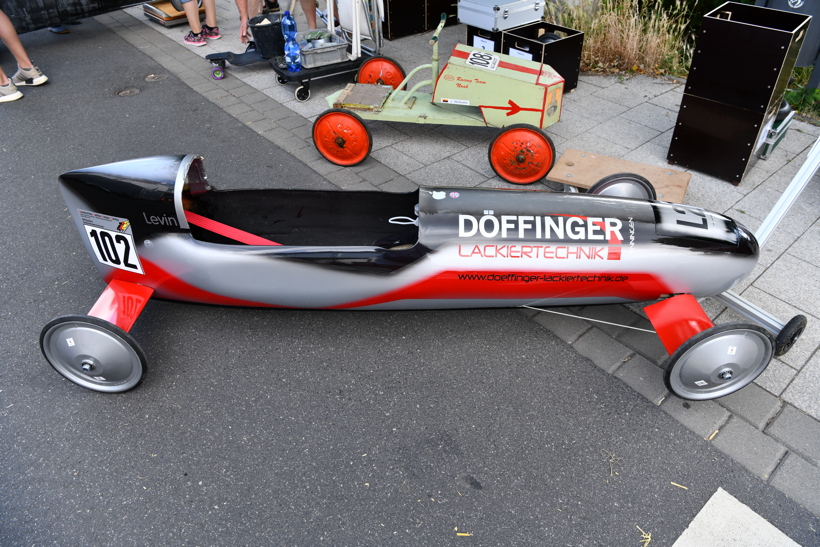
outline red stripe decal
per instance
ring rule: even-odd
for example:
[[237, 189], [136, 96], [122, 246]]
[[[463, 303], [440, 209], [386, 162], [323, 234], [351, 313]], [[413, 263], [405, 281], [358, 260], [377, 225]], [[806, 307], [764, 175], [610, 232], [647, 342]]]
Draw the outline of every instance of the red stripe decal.
[[277, 246], [281, 244], [229, 226], [219, 222], [186, 210], [185, 215], [186, 219], [189, 223], [222, 236], [247, 245], [263, 245], [267, 246], [272, 245]]
[[540, 75], [540, 69], [535, 69], [529, 68], [516, 64], [503, 61], [500, 61], [498, 67], [538, 76]]
[[[499, 61], [498, 67], [506, 69], [539, 76], [541, 72], [540, 68], [538, 69], [528, 68], [517, 64], [504, 61]], [[467, 59], [470, 53], [456, 48], [455, 47], [451, 56], [463, 59]]]

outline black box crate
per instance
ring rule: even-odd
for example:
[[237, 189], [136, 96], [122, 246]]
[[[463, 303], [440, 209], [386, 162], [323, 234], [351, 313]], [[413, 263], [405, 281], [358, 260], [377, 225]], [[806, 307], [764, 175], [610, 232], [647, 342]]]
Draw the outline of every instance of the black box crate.
[[426, 0], [426, 23], [428, 31], [433, 30], [437, 27], [441, 20], [441, 15], [445, 13], [447, 17], [445, 26], [450, 26], [458, 24], [457, 13], [457, 0]]
[[[502, 36], [502, 31], [494, 32], [476, 27], [467, 25], [467, 34], [466, 45], [473, 47], [478, 47], [500, 53], [501, 52]], [[484, 47], [483, 43], [489, 46], [488, 42], [492, 42], [492, 48]], [[476, 44], [476, 38], [480, 41]]]
[[383, 27], [383, 34], [388, 40], [392, 40], [396, 38], [425, 32], [427, 30], [425, 9], [416, 2], [411, 2], [392, 0], [388, 0], [384, 2]]
[[759, 151], [780, 107], [789, 78], [806, 35], [811, 16], [770, 9], [765, 7], [727, 2], [706, 15], [698, 34], [692, 63], [667, 158], [669, 162], [739, 184]]
[[696, 41], [691, 68], [687, 80], [685, 93], [763, 113], [781, 100], [808, 29], [811, 17], [803, 14], [776, 10], [751, 5], [728, 2], [704, 16]]
[[[580, 66], [584, 36], [583, 32], [543, 21], [540, 21], [502, 32], [502, 40], [501, 53], [526, 58], [530, 54], [532, 60], [548, 64], [565, 79], [564, 92], [571, 91], [577, 87], [580, 70]], [[545, 44], [538, 40], [547, 34], [558, 34], [562, 39]]]
[[386, 0], [384, 4], [383, 22], [382, 26], [384, 37], [389, 40], [425, 32], [435, 29], [440, 22], [442, 12], [447, 14], [447, 26], [457, 23], [457, 3], [453, 0], [429, 0], [419, 1], [397, 0]]
[[668, 156], [670, 162], [705, 172], [717, 178], [738, 184], [748, 167], [754, 164], [755, 152], [762, 147], [763, 142], [760, 138], [766, 120], [775, 120], [773, 115], [766, 117], [754, 111], [684, 94], [682, 101]]

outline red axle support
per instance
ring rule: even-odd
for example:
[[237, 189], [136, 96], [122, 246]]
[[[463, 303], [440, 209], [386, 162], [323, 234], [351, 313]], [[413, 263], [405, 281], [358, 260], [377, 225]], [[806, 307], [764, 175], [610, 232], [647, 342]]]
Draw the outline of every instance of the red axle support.
[[155, 290], [146, 286], [115, 279], [110, 282], [87, 315], [108, 321], [128, 333]]
[[667, 351], [670, 355], [685, 342], [697, 334], [714, 326], [695, 297], [691, 295], [678, 295], [643, 308]]

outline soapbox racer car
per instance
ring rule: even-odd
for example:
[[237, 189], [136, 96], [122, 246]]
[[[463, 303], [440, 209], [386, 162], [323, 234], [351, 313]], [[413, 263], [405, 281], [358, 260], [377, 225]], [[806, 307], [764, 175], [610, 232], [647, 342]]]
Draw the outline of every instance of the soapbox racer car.
[[[363, 120], [394, 122], [500, 128], [488, 147], [489, 164], [499, 177], [513, 184], [530, 184], [543, 179], [555, 164], [555, 148], [553, 142], [542, 130], [560, 121], [565, 80], [549, 65], [459, 44], [455, 46], [443, 69], [439, 71], [438, 37], [448, 17], [443, 14], [430, 42], [434, 49], [430, 63], [415, 67], [399, 84], [386, 76], [397, 74], [384, 65], [385, 78], [361, 80], [327, 97], [329, 109], [317, 116], [312, 129], [314, 145], [327, 160], [338, 165], [351, 166], [363, 162], [372, 151], [372, 135]], [[418, 81], [408, 90], [411, 79], [429, 69], [431, 78]], [[421, 92], [428, 86], [432, 86], [432, 92]]]
[[758, 325], [743, 323], [713, 325], [695, 298], [725, 292], [751, 272], [758, 260], [758, 243], [749, 231], [723, 215], [688, 206], [626, 197], [543, 191], [426, 187], [407, 193], [288, 190], [275, 189], [218, 191], [206, 179], [202, 157], [192, 155], [143, 158], [77, 170], [60, 175], [59, 184], [80, 237], [107, 286], [88, 314], [57, 317], [43, 328], [40, 340], [44, 356], [60, 374], [83, 387], [102, 392], [122, 392], [135, 387], [145, 378], [146, 355], [129, 332], [150, 298], [235, 306], [362, 310], [588, 305], [660, 300], [645, 309], [670, 355], [665, 376], [671, 391], [686, 399], [708, 399], [730, 394], [752, 381], [768, 364], [777, 347], [773, 334]]

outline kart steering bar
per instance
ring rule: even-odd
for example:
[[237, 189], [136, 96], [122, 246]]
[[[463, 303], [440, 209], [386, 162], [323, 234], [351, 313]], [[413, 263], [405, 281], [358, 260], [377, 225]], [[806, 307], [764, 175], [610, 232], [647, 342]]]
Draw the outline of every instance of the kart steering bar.
[[430, 45], [434, 45], [438, 40], [439, 35], [441, 31], [445, 25], [447, 17], [447, 13], [441, 13], [441, 20], [429, 42]]

